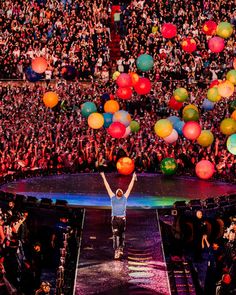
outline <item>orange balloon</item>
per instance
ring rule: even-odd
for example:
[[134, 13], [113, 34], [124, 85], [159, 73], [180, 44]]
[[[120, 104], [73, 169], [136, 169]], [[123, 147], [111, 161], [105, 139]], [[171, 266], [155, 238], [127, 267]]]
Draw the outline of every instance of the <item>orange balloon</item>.
[[218, 92], [220, 96], [225, 97], [226, 97], [226, 98], [231, 96], [234, 92], [234, 86], [230, 81], [226, 80], [224, 81], [220, 83], [219, 82], [218, 88]]
[[129, 74], [131, 78], [132, 82], [132, 86], [134, 86], [138, 83], [140, 78], [138, 74], [134, 72], [130, 72]]
[[113, 114], [119, 110], [119, 105], [117, 101], [113, 100], [108, 100], [104, 105], [104, 110], [107, 114], [108, 112]]
[[43, 97], [43, 101], [46, 107], [52, 108], [56, 106], [57, 105], [59, 100], [58, 95], [56, 92], [48, 91], [50, 92], [46, 92]]
[[104, 124], [104, 118], [102, 114], [96, 112], [91, 114], [90, 114], [88, 118], [88, 123], [89, 127], [93, 129], [97, 129], [101, 128]]
[[34, 59], [33, 58], [31, 65], [33, 71], [40, 74], [44, 73], [46, 70], [48, 65], [46, 59], [42, 57], [38, 57]]
[[134, 161], [128, 157], [123, 157], [118, 160], [116, 165], [117, 169], [120, 174], [127, 175], [131, 174], [134, 170], [135, 166]]
[[234, 120], [236, 120], [236, 110], [233, 110], [235, 111], [231, 114], [231, 118]]

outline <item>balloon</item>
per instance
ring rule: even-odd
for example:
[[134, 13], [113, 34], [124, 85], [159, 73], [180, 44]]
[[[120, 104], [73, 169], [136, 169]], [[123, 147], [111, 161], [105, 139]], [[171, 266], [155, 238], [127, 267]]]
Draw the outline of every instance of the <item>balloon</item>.
[[42, 57], [38, 57], [34, 59], [33, 59], [31, 63], [32, 70], [37, 73], [41, 74], [45, 72], [47, 68], [48, 65], [46, 59]]
[[113, 114], [111, 113], [103, 113], [104, 121], [104, 127], [107, 128], [111, 125], [113, 117]]
[[115, 71], [112, 76], [112, 78], [115, 82], [118, 77], [119, 77], [120, 73], [119, 71]]
[[200, 135], [197, 139], [198, 144], [204, 147], [208, 147], [209, 146], [213, 143], [214, 139], [214, 137], [213, 133], [209, 130], [202, 130]]
[[82, 116], [88, 118], [91, 113], [97, 112], [97, 108], [94, 102], [86, 102], [82, 104], [81, 107], [81, 112]]
[[221, 97], [218, 91], [218, 87], [214, 87], [209, 89], [208, 88], [207, 96], [208, 100], [210, 100], [212, 102], [218, 102], [221, 98]]
[[107, 113], [111, 113], [113, 114], [119, 110], [119, 105], [117, 101], [113, 100], [108, 100], [104, 105], [104, 111]]
[[121, 158], [117, 161], [117, 162], [116, 166], [119, 173], [123, 175], [128, 175], [132, 173], [134, 171], [135, 167], [134, 160], [133, 160], [128, 157], [123, 157]]
[[104, 93], [103, 95], [102, 93], [101, 99], [104, 101], [106, 101], [110, 99], [110, 94], [108, 93]]
[[225, 39], [230, 37], [232, 35], [233, 31], [233, 27], [230, 23], [226, 22], [222, 22], [218, 24], [216, 32], [217, 35]]
[[177, 28], [174, 24], [170, 23], [166, 23], [164, 24], [163, 25], [161, 31], [162, 36], [167, 39], [170, 39], [176, 36], [177, 32]]
[[52, 108], [56, 106], [57, 105], [59, 100], [58, 95], [56, 92], [48, 91], [50, 92], [46, 92], [43, 97], [43, 101], [46, 107]]
[[130, 72], [129, 74], [131, 78], [132, 84], [133, 87], [137, 84], [140, 78], [138, 74], [134, 72]]
[[171, 158], [164, 158], [161, 162], [161, 163], [160, 167], [163, 174], [168, 175], [172, 175], [176, 173], [178, 166], [177, 161], [176, 163], [175, 159]]
[[206, 160], [202, 160], [198, 162], [195, 167], [195, 171], [197, 176], [202, 179], [208, 179], [212, 177], [215, 171], [214, 166], [210, 161]]
[[185, 124], [183, 121], [179, 121], [175, 123], [174, 128], [178, 133], [179, 135], [183, 135], [183, 128]]
[[218, 86], [218, 91], [219, 95], [225, 98], [230, 97], [234, 92], [234, 86], [230, 81], [226, 80], [224, 81], [222, 81]]
[[174, 91], [173, 95], [176, 101], [181, 102], [183, 102], [187, 100], [188, 98], [188, 91], [184, 88], [180, 87], [182, 88], [178, 88]]
[[231, 113], [231, 118], [234, 120], [236, 120], [236, 109], [235, 111], [233, 111], [232, 115]]
[[180, 118], [176, 116], [171, 116], [166, 119], [169, 120], [173, 125], [174, 126], [176, 122], [180, 121]]
[[129, 126], [131, 121], [131, 117], [129, 113], [127, 111], [121, 110], [116, 112], [115, 112], [113, 116], [113, 122], [119, 122], [126, 126], [127, 127]]
[[140, 95], [144, 95], [148, 94], [151, 90], [151, 85], [152, 87], [150, 80], [148, 78], [140, 77], [140, 78], [138, 82], [134, 87], [135, 91]]
[[215, 36], [215, 37], [212, 38], [208, 40], [208, 46], [211, 51], [215, 53], [219, 53], [219, 52], [223, 51], [223, 50], [225, 46], [224, 41], [225, 40], [220, 37]]
[[90, 114], [88, 118], [88, 124], [90, 128], [95, 129], [100, 129], [104, 124], [104, 118], [102, 114], [96, 112], [91, 114]]
[[227, 80], [233, 84], [236, 85], [236, 70], [231, 70], [227, 73], [226, 78]]
[[221, 121], [220, 128], [220, 130], [223, 134], [228, 135], [232, 135], [230, 134], [236, 133], [236, 121], [231, 118], [225, 118], [225, 119]]
[[74, 66], [68, 65], [66, 66], [64, 66], [61, 71], [61, 74], [64, 79], [69, 81], [73, 81], [76, 78], [77, 72]]
[[183, 113], [189, 109], [192, 109], [196, 111], [197, 113], [198, 111], [198, 109], [196, 105], [190, 104], [188, 105], [187, 105], [183, 108], [182, 113], [185, 114]]
[[131, 132], [131, 129], [129, 125], [127, 128], [126, 126], [126, 130], [124, 136], [121, 138], [125, 138], [129, 136]]
[[28, 67], [25, 71], [26, 79], [30, 82], [36, 82], [43, 78], [43, 75], [41, 74], [39, 74], [33, 71], [31, 67]]
[[146, 54], [142, 54], [137, 58], [136, 63], [137, 67], [139, 70], [144, 72], [149, 71], [151, 70], [154, 64], [154, 61], [151, 55]]
[[126, 73], [123, 73], [121, 74], [117, 77], [116, 82], [119, 87], [131, 87], [132, 85], [132, 81], [130, 75]]
[[217, 25], [214, 21], [210, 20], [208, 21], [207, 21], [203, 24], [202, 31], [207, 35], [214, 35], [216, 33]]
[[176, 110], [180, 110], [183, 105], [183, 104], [182, 102], [178, 102], [174, 97], [171, 97], [171, 98], [168, 105], [169, 105], [170, 108]]
[[155, 132], [158, 136], [163, 138], [169, 136], [171, 133], [173, 129], [173, 125], [172, 124], [169, 120], [165, 119], [161, 119], [157, 121], [154, 127]]
[[227, 145], [226, 143], [228, 151], [234, 155], [236, 155], [236, 134], [233, 134], [229, 136], [227, 140]]
[[191, 53], [195, 51], [197, 46], [196, 43], [196, 41], [192, 38], [191, 38], [187, 37], [189, 38], [184, 38], [181, 44], [182, 48], [185, 52]]
[[164, 138], [163, 138], [165, 142], [171, 144], [177, 141], [178, 137], [178, 134], [176, 130], [174, 129], [173, 129], [170, 135]]
[[194, 109], [188, 108], [190, 109], [188, 109], [184, 112], [183, 113], [183, 118], [185, 122], [192, 121], [198, 121], [199, 119], [199, 113]]
[[188, 123], [187, 121], [183, 127], [183, 134], [186, 138], [190, 140], [194, 140], [198, 138], [200, 136], [201, 132], [201, 128], [199, 124], [200, 123], [198, 123], [194, 121], [189, 121]]
[[124, 135], [126, 131], [126, 126], [119, 122], [113, 122], [109, 127], [107, 130], [109, 135], [110, 135], [114, 138], [122, 138]]
[[233, 66], [236, 71], [236, 58], [235, 59], [234, 57]]
[[110, 100], [114, 100], [114, 98], [115, 98], [113, 94], [110, 94], [110, 98], [109, 96]]
[[132, 89], [129, 87], [119, 87], [116, 92], [116, 96], [121, 99], [127, 100], [131, 98], [132, 96]]
[[203, 109], [207, 111], [215, 109], [214, 108], [214, 103], [208, 100], [209, 99], [204, 99], [202, 106]]
[[131, 131], [134, 133], [138, 132], [140, 130], [140, 126], [138, 122], [134, 120], [132, 122], [131, 120], [130, 127]]
[[236, 100], [235, 100], [231, 102], [229, 106], [229, 112], [232, 113], [235, 109], [236, 111]]
[[221, 81], [222, 80], [215, 79], [217, 80], [213, 80], [210, 85], [209, 88], [214, 88], [212, 87], [218, 86]]

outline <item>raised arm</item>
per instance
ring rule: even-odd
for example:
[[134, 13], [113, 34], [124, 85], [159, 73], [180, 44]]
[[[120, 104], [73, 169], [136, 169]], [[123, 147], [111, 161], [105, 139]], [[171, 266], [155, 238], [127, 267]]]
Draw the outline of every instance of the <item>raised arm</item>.
[[124, 195], [127, 199], [128, 198], [132, 189], [134, 185], [134, 182], [137, 181], [137, 177], [135, 172], [134, 171], [132, 178], [132, 179], [129, 185], [127, 190]]
[[105, 186], [107, 191], [110, 198], [115, 195], [111, 189], [110, 186], [107, 181], [105, 176], [104, 172], [101, 172], [100, 174], [103, 179], [104, 183]]

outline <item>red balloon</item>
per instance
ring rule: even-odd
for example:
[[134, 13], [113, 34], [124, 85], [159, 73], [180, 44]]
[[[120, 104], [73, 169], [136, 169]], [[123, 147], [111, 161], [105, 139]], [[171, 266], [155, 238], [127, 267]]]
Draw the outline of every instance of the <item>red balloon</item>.
[[225, 45], [224, 43], [224, 39], [220, 37], [216, 36], [208, 40], [208, 46], [211, 51], [215, 53], [219, 53], [219, 52], [223, 51]]
[[126, 131], [126, 126], [119, 122], [113, 122], [109, 127], [107, 130], [109, 135], [110, 135], [114, 138], [122, 138], [124, 135]]
[[195, 167], [195, 171], [197, 176], [202, 179], [208, 179], [212, 177], [215, 171], [214, 166], [210, 161], [206, 160], [202, 160], [198, 162]]
[[168, 39], [171, 38], [175, 37], [177, 33], [177, 28], [174, 24], [170, 23], [165, 23], [162, 27], [161, 33], [163, 37]]
[[216, 33], [217, 25], [214, 21], [208, 20], [210, 21], [206, 21], [203, 25], [202, 30], [206, 35], [214, 35]]
[[199, 124], [200, 123], [198, 123], [194, 121], [188, 121], [190, 122], [186, 122], [183, 127], [183, 133], [186, 138], [190, 140], [194, 140], [198, 138], [200, 136], [201, 132], [201, 128]]
[[196, 42], [193, 38], [187, 37], [189, 38], [184, 38], [181, 44], [182, 48], [185, 52], [191, 53], [195, 51], [197, 46], [196, 43]]
[[118, 172], [123, 175], [128, 175], [132, 173], [133, 172], [135, 167], [134, 160], [133, 160], [128, 157], [123, 157], [118, 160], [116, 165], [117, 167]]
[[209, 89], [210, 88], [212, 88], [219, 85], [220, 81], [221, 80], [216, 80], [218, 79], [214, 80], [211, 82]]
[[134, 87], [135, 91], [140, 95], [144, 95], [148, 94], [151, 90], [151, 85], [152, 87], [150, 80], [148, 78], [140, 77], [139, 81], [138, 82]]
[[132, 85], [132, 80], [129, 74], [123, 73], [121, 74], [120, 74], [116, 80], [117, 85], [120, 87], [131, 87]]
[[174, 97], [171, 97], [170, 101], [169, 102], [169, 107], [172, 109], [176, 110], [180, 110], [183, 105], [183, 102], [180, 102], [176, 101]]
[[132, 96], [132, 89], [129, 87], [119, 87], [116, 92], [116, 96], [121, 99], [127, 100], [131, 98]]
[[114, 98], [115, 98], [113, 94], [110, 94], [110, 100], [114, 100]]

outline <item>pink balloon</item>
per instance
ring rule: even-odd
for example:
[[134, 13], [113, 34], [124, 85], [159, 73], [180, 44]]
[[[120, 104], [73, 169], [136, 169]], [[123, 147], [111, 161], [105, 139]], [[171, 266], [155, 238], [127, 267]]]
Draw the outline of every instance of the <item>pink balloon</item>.
[[219, 52], [223, 51], [224, 47], [225, 47], [224, 40], [223, 38], [216, 36], [208, 40], [208, 46], [211, 51], [215, 53], [219, 53]]
[[178, 134], [176, 130], [174, 129], [173, 129], [170, 135], [164, 138], [164, 141], [167, 143], [171, 144], [175, 142], [175, 140], [176, 142], [178, 138]]
[[129, 74], [123, 73], [121, 74], [120, 74], [116, 80], [117, 85], [120, 87], [131, 87], [132, 85], [132, 80]]
[[210, 161], [206, 160], [200, 160], [195, 167], [195, 171], [197, 176], [202, 179], [208, 179], [212, 177], [215, 171], [214, 166]]
[[115, 138], [121, 138], [125, 135], [126, 129], [125, 125], [121, 124], [123, 123], [117, 122], [113, 122], [109, 127], [107, 130], [109, 135], [110, 135]]
[[186, 138], [190, 140], [194, 140], [198, 138], [200, 136], [201, 132], [201, 128], [198, 122], [190, 121], [185, 123], [183, 129], [183, 133]]
[[150, 80], [148, 78], [140, 77], [139, 81], [137, 83], [134, 87], [135, 91], [140, 95], [144, 95], [148, 94], [151, 90], [151, 85], [152, 87]]

